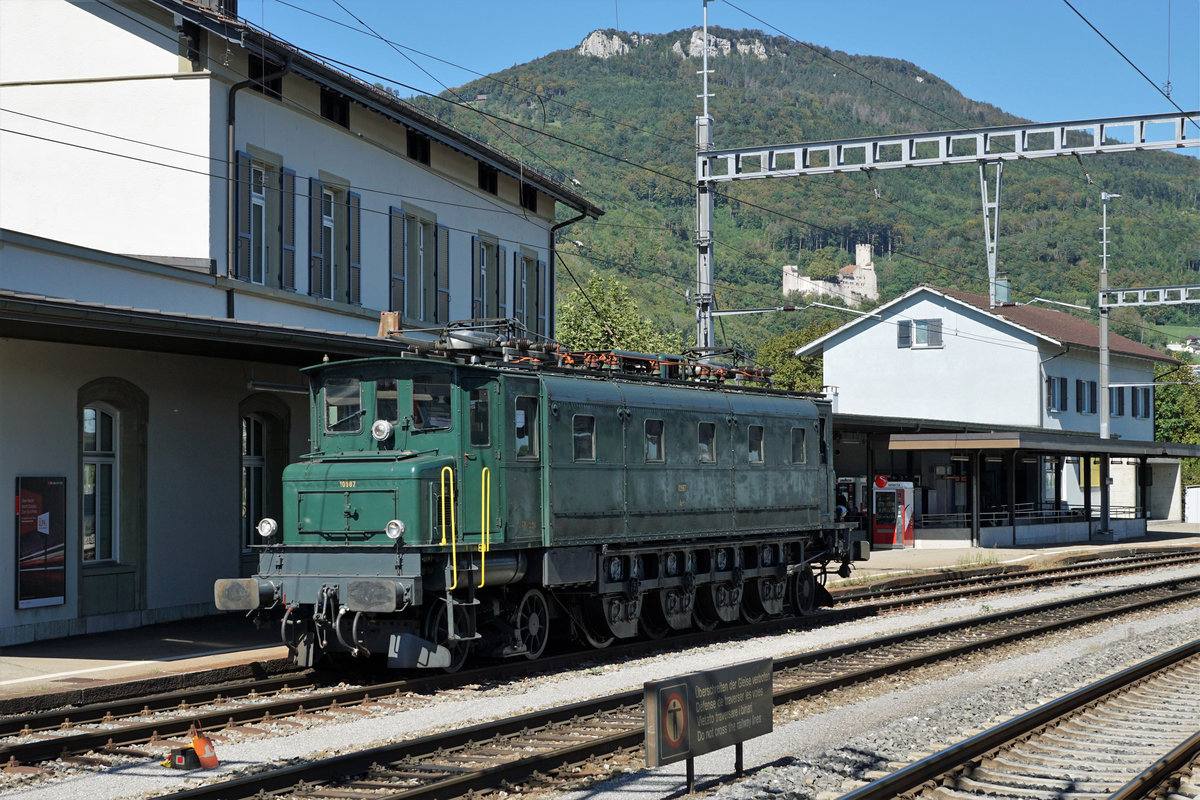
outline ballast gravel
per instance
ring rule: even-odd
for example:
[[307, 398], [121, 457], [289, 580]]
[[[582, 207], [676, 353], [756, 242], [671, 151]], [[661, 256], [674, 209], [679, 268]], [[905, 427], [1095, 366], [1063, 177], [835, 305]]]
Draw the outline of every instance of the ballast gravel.
[[[1086, 636], [1065, 636], [1062, 643], [996, 660], [980, 659], [975, 670], [907, 686], [904, 678], [891, 690], [789, 722], [778, 709], [773, 733], [745, 743], [746, 780], [732, 782], [733, 753], [730, 749], [696, 759], [697, 782], [725, 800], [774, 797], [811, 798], [834, 796], [853, 787], [845, 782], [892, 764], [907, 763], [915, 753], [937, 750], [1030, 705], [1043, 702], [1144, 658], [1200, 637], [1200, 622], [1194, 609], [1160, 615], [1142, 614]], [[583, 662], [577, 670], [486, 687], [465, 687], [407, 709], [321, 722], [317, 725], [216, 745], [221, 765], [217, 770], [177, 772], [154, 762], [141, 762], [29, 785], [1, 785], [5, 800], [115, 800], [150, 797], [277, 766], [315, 759], [640, 687], [644, 682], [763, 657], [777, 657], [972, 616], [1171, 578], [1200, 576], [1200, 568], [1187, 566], [1134, 575], [1090, 579], [1038, 591], [993, 595], [793, 633], [724, 643], [615, 664]], [[590, 786], [586, 792], [567, 796], [576, 800], [609, 800], [608, 794], [649, 798], [681, 795], [685, 781], [682, 763], [655, 770], [644, 770]]]

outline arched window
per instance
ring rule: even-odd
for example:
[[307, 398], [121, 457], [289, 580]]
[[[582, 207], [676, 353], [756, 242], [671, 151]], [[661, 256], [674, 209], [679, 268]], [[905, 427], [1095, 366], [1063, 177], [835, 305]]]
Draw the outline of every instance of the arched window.
[[266, 489], [266, 463], [268, 426], [260, 416], [252, 414], [241, 417], [241, 514], [242, 548], [247, 551], [255, 542], [255, 527], [265, 514], [267, 500]]
[[93, 563], [119, 560], [119, 472], [118, 468], [119, 426], [117, 412], [105, 405], [93, 404], [83, 408], [82, 477], [82, 560], [86, 563]]

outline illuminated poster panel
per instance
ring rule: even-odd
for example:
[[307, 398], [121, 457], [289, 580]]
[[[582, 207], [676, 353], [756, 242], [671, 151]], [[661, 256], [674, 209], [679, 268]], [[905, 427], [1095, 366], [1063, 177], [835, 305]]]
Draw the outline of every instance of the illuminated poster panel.
[[20, 609], [64, 604], [65, 600], [66, 477], [26, 477], [16, 478], [16, 517], [18, 565], [16, 587], [16, 606]]

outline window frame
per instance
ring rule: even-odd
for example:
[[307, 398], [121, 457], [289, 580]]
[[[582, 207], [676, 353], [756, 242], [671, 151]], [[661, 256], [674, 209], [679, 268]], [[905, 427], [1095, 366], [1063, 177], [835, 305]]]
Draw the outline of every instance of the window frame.
[[[363, 429], [362, 419], [365, 415], [363, 400], [362, 381], [353, 377], [331, 376], [322, 382], [321, 388], [322, 398], [322, 427], [324, 435], [353, 435], [360, 434]], [[357, 398], [356, 411], [351, 412], [340, 418], [336, 425], [352, 417], [355, 423], [355, 427], [338, 430], [330, 426], [329, 410], [333, 404], [330, 403], [329, 390], [330, 384], [336, 382], [344, 382], [348, 385], [355, 385]]]
[[[540, 438], [538, 426], [539, 422], [538, 417], [539, 398], [535, 395], [516, 395], [514, 399], [513, 440], [515, 458], [522, 461], [537, 461], [540, 457]], [[521, 452], [521, 439], [528, 440], [526, 453]], [[528, 432], [525, 437], [520, 436], [520, 431], [523, 427]], [[519, 422], [518, 415], [524, 415], [523, 422]]]
[[[643, 426], [643, 463], [652, 464], [665, 463], [665, 434], [666, 430], [665, 421], [659, 418], [645, 418]], [[658, 428], [657, 441], [653, 446], [657, 448], [656, 454], [652, 457], [651, 449], [654, 439], [650, 429], [653, 423]]]
[[1097, 414], [1098, 394], [1098, 382], [1081, 379], [1076, 379], [1076, 412], [1085, 415], [1093, 415]]
[[1110, 417], [1123, 417], [1125, 410], [1125, 396], [1124, 387], [1118, 386], [1109, 386], [1109, 407]]
[[[573, 414], [572, 419], [572, 444], [573, 462], [597, 462], [596, 445], [595, 415], [583, 414]], [[580, 451], [581, 433], [583, 433], [588, 446], [587, 455], [581, 455]], [[587, 421], [586, 431], [580, 431], [580, 421]]]
[[[120, 412], [106, 403], [92, 402], [83, 406], [83, 417], [80, 421], [83, 435], [80, 442], [81, 466], [81, 481], [79, 490], [81, 519], [80, 538], [80, 563], [86, 566], [119, 563], [120, 555], [120, 447]], [[96, 527], [101, 505], [100, 484], [99, 477], [103, 467], [108, 467], [108, 546], [105, 555], [100, 555], [100, 533]], [[90, 483], [93, 487], [92, 538], [92, 556], [88, 557], [87, 536], [88, 509], [87, 492], [89, 467], [93, 467], [95, 476]], [[86, 436], [89, 410], [95, 414], [95, 439], [98, 445], [89, 449]], [[108, 417], [110, 445], [106, 450], [101, 445], [102, 417]]]
[[[747, 463], [752, 464], [765, 464], [765, 431], [763, 425], [749, 425], [747, 428]], [[757, 453], [757, 458], [755, 457], [756, 453], [754, 446], [755, 431], [757, 431], [758, 444]]]
[[1051, 413], [1062, 413], [1066, 411], [1068, 406], [1068, 385], [1066, 376], [1046, 376], [1046, 412]]
[[[268, 502], [267, 489], [267, 479], [268, 423], [258, 415], [252, 413], [241, 416], [241, 477], [243, 533], [242, 542], [242, 553], [250, 551], [255, 542], [257, 522], [265, 516]], [[257, 493], [249, 489], [249, 476], [256, 472], [258, 476]], [[248, 452], [248, 443], [254, 442], [253, 433], [256, 429], [258, 433], [257, 444], [257, 452]]]
[[[790, 456], [792, 464], [807, 464], [807, 428], [796, 426], [791, 428], [791, 451]], [[798, 431], [800, 435], [800, 458], [797, 460], [797, 446], [796, 435]]]
[[[697, 459], [698, 463], [707, 464], [714, 464], [719, 462], [717, 443], [716, 424], [712, 422], [701, 421], [697, 423]], [[708, 458], [706, 458], [705, 438], [702, 433], [706, 428], [710, 433], [707, 451]]]

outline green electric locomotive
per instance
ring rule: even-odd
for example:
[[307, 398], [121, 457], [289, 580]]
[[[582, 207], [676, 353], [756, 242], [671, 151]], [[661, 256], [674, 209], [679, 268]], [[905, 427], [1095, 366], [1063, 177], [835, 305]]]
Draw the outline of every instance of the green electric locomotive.
[[218, 609], [254, 611], [262, 618], [278, 617], [283, 638], [301, 666], [338, 654], [386, 656], [388, 666], [458, 668], [471, 653], [537, 658], [553, 637], [572, 635], [599, 648], [614, 640], [808, 611], [827, 600], [823, 576], [869, 554], [862, 534], [836, 522], [830, 404], [820, 396], [747, 388], [694, 379], [702, 368], [664, 357], [640, 359], [645, 375], [568, 367], [562, 355], [485, 363], [479, 356], [427, 350], [402, 357], [364, 359], [309, 367], [312, 451], [283, 472], [282, 519], [260, 521], [259, 570], [252, 578], [217, 580], [214, 595]]

